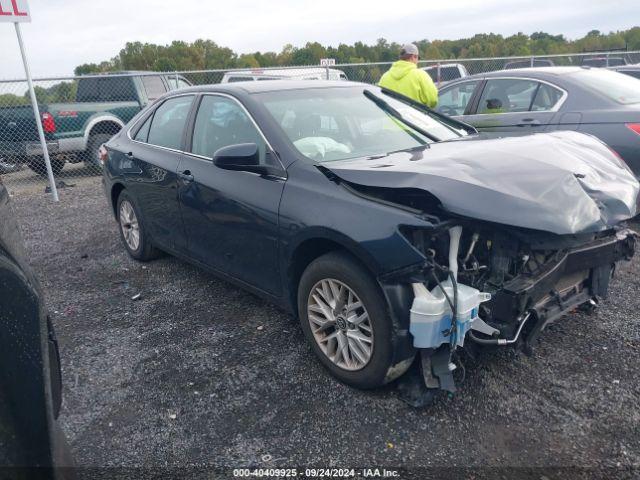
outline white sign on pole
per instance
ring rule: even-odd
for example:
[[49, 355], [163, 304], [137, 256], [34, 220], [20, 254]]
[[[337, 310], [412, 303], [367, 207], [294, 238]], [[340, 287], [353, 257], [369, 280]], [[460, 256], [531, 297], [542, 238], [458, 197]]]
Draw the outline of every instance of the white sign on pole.
[[336, 64], [336, 60], [333, 58], [325, 58], [320, 60], [320, 65], [324, 67], [328, 67], [335, 66]]
[[52, 169], [45, 136], [42, 125], [42, 119], [36, 97], [25, 48], [20, 27], [20, 23], [31, 22], [31, 16], [27, 0], [0, 0], [0, 22], [9, 22], [14, 24], [26, 75], [33, 110], [40, 141], [42, 152], [44, 159], [53, 200], [57, 202], [59, 198]]
[[20, 23], [31, 22], [31, 16], [27, 0], [0, 0], [0, 22]]

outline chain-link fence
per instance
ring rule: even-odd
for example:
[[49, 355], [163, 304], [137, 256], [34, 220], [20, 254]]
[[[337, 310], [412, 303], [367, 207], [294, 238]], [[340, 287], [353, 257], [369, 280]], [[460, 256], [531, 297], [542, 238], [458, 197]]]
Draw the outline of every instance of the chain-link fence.
[[[131, 72], [87, 76], [35, 79], [35, 89], [56, 183], [63, 188], [100, 176], [99, 148], [144, 107], [168, 91], [195, 85], [278, 79], [329, 79], [377, 83], [384, 72], [390, 67], [391, 63], [360, 63], [338, 65], [331, 67], [306, 66], [233, 70], [218, 70], [163, 73], [151, 72]], [[5, 80], [0, 82], [0, 174], [11, 192], [15, 195], [31, 190], [44, 190], [47, 186], [47, 174], [33, 111], [30, 104], [26, 80]], [[425, 69], [439, 86], [464, 76], [506, 69], [551, 66], [580, 66], [605, 67], [640, 63], [640, 51], [559, 55], [441, 60], [421, 60], [419, 67]]]

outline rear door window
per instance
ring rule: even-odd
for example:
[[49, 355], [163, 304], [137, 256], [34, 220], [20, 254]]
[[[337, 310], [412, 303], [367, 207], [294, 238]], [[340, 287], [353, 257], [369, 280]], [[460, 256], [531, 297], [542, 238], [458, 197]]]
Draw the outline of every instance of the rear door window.
[[538, 87], [538, 82], [525, 79], [489, 79], [486, 84], [479, 102], [477, 114], [491, 114], [517, 112], [525, 112], [529, 110]]
[[125, 76], [121, 77], [111, 76], [105, 75], [104, 77], [88, 78], [80, 78], [78, 82], [78, 90], [76, 96], [76, 101], [81, 103], [90, 102], [129, 102], [138, 100], [132, 77]]
[[191, 85], [184, 78], [180, 77], [171, 76], [170, 76], [166, 78], [167, 82], [172, 90], [190, 87]]
[[541, 84], [537, 91], [531, 107], [531, 111], [548, 111], [554, 109], [563, 96], [563, 92], [560, 90], [547, 84]]
[[191, 95], [172, 98], [167, 100], [157, 108], [153, 117], [148, 135], [148, 143], [154, 145], [179, 150], [182, 148], [182, 139], [187, 119], [194, 97]]
[[151, 123], [153, 118], [152, 114], [144, 123], [139, 129], [135, 135], [134, 140], [146, 143], [147, 141]]
[[228, 79], [228, 83], [242, 82], [247, 81], [253, 81], [254, 79], [253, 77], [243, 76], [237, 76], [233, 77], [229, 77]]
[[161, 76], [142, 76], [142, 82], [144, 86], [149, 101], [153, 101], [157, 99], [166, 93], [166, 88]]
[[444, 89], [439, 96], [437, 111], [446, 115], [455, 116], [463, 115], [466, 109], [468, 104], [471, 99], [479, 81], [470, 81]]

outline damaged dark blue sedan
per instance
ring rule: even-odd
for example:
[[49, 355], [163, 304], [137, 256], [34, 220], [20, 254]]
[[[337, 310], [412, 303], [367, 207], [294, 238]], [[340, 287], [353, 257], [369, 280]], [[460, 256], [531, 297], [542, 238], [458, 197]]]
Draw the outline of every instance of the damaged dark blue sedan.
[[635, 235], [623, 223], [636, 214], [639, 184], [624, 162], [600, 140], [573, 131], [500, 139], [483, 139], [470, 127], [374, 86], [344, 82], [274, 81], [196, 87], [169, 94], [139, 114], [102, 151], [106, 192], [119, 226], [124, 246], [133, 258], [147, 262], [163, 251], [182, 258], [273, 301], [298, 317], [310, 345], [322, 363], [341, 381], [360, 388], [377, 387], [404, 374], [419, 353], [427, 386], [452, 390], [456, 351], [472, 343], [529, 346], [546, 326], [577, 306], [592, 306], [605, 297], [616, 262], [633, 256]]

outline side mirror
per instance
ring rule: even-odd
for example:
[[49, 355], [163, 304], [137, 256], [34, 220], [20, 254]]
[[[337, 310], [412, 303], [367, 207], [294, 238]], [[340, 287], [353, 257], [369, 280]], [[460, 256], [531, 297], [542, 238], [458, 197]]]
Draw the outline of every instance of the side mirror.
[[276, 175], [280, 173], [278, 169], [265, 165], [260, 165], [260, 155], [258, 145], [254, 143], [244, 143], [222, 147], [214, 153], [213, 160], [214, 165], [224, 170], [241, 171], [255, 173], [261, 175]]

